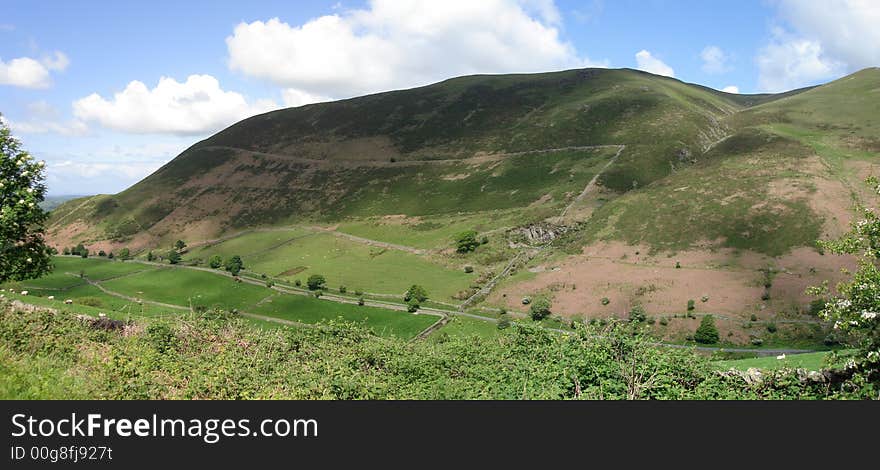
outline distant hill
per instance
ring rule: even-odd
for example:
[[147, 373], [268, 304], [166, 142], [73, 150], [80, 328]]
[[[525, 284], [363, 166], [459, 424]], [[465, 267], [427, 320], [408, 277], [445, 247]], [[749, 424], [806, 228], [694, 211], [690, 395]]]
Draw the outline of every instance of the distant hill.
[[85, 195], [63, 195], [59, 196], [47, 196], [44, 200], [40, 205], [45, 211], [52, 211], [63, 203], [73, 199], [77, 199], [81, 198], [90, 197]]
[[[336, 220], [350, 216], [389, 214], [425, 215], [529, 205], [541, 198], [543, 192], [528, 200], [503, 196], [517, 190], [523, 180], [514, 174], [490, 190], [499, 197], [486, 197], [488, 189], [450, 178], [457, 175], [476, 173], [497, 176], [490, 167], [506, 159], [505, 154], [569, 147], [627, 144], [627, 149], [601, 179], [601, 185], [620, 193], [664, 178], [688, 161], [684, 155], [696, 155], [732, 131], [727, 118], [743, 110], [745, 102], [770, 103], [777, 95], [738, 96], [634, 70], [585, 69], [541, 74], [461, 77], [424, 87], [275, 111], [246, 119], [193, 146], [148, 177], [122, 193], [64, 205], [53, 216], [53, 233], [68, 239], [125, 239], [140, 234], [144, 242], [178, 236], [209, 237], [245, 227], [310, 220]], [[78, 220], [77, 230], [69, 229]]]

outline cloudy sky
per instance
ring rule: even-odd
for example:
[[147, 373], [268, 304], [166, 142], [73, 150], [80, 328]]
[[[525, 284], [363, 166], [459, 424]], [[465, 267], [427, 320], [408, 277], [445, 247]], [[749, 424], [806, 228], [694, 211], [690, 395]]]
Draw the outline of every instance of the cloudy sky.
[[274, 109], [422, 85], [464, 74], [549, 71], [583, 67], [636, 68], [739, 93], [776, 92], [824, 82], [880, 63], [880, 0], [732, 0], [728, 1], [622, 0], [422, 0], [324, 1], [183, 1], [163, 2], [0, 0], [0, 112], [31, 153], [47, 162], [51, 195], [111, 193], [124, 189], [161, 166], [191, 144], [243, 118]]

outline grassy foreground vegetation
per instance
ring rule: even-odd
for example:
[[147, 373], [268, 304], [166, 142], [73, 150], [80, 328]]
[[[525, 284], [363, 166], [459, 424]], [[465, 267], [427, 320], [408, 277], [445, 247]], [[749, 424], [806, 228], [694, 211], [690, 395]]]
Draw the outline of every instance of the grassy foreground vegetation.
[[574, 335], [564, 336], [533, 327], [513, 325], [492, 339], [449, 337], [442, 342], [410, 341], [379, 337], [357, 326], [332, 322], [311, 329], [258, 329], [222, 312], [139, 320], [114, 330], [66, 312], [20, 311], [4, 303], [0, 314], [0, 398], [37, 399], [263, 399], [274, 398], [311, 399], [769, 399], [858, 398], [874, 396], [876, 384], [857, 383], [844, 373], [824, 384], [805, 380], [790, 369], [766, 373], [760, 381], [748, 383], [741, 374], [715, 372], [712, 362], [688, 350], [655, 348], [631, 325], [615, 323], [601, 330], [581, 326]]

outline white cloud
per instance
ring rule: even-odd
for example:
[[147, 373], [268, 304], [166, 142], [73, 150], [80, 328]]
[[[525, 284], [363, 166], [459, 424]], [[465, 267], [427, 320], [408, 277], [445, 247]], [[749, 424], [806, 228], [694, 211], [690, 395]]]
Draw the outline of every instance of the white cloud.
[[12, 59], [8, 62], [4, 62], [0, 57], [0, 85], [8, 85], [29, 88], [45, 88], [49, 87], [51, 83], [50, 76], [50, 71], [60, 71], [65, 69], [69, 64], [69, 60], [63, 53], [56, 51], [53, 56], [47, 57], [40, 61], [27, 57], [23, 57]]
[[863, 68], [880, 65], [880, 26], [880, 3], [875, 0], [776, 0], [780, 16], [792, 29], [774, 28], [770, 42], [760, 50], [757, 59], [759, 70], [759, 86], [765, 91], [783, 91], [836, 78]]
[[183, 135], [203, 134], [218, 130], [244, 118], [278, 108], [277, 104], [269, 100], [260, 100], [249, 104], [244, 96], [235, 92], [222, 90], [218, 81], [210, 75], [190, 75], [183, 84], [172, 78], [162, 77], [154, 89], [150, 89], [141, 81], [131, 81], [122, 92], [115, 93], [110, 101], [95, 93], [73, 102], [74, 114], [79, 120], [96, 122], [108, 128], [131, 133], [163, 133]]
[[781, 92], [804, 86], [841, 75], [845, 68], [841, 63], [835, 61], [824, 54], [822, 46], [820, 42], [793, 36], [778, 28], [774, 30], [773, 40], [759, 51], [757, 62], [759, 70], [759, 78], [758, 83], [760, 90], [768, 92]]
[[737, 94], [741, 93], [740, 92], [739, 87], [734, 85], [724, 87], [721, 91], [728, 93]]
[[27, 119], [11, 121], [10, 126], [16, 134], [34, 134], [55, 133], [67, 136], [80, 136], [88, 133], [88, 127], [82, 121], [76, 120], [70, 120], [66, 122], [62, 122], [61, 113], [53, 106], [44, 100], [28, 103], [25, 108]]
[[289, 88], [282, 90], [282, 99], [285, 106], [292, 107], [302, 106], [308, 104], [331, 101], [333, 99], [328, 97], [319, 95], [315, 95], [296, 89]]
[[226, 40], [229, 57], [228, 65], [233, 70], [314, 96], [347, 97], [385, 90], [423, 85], [454, 76], [481, 73], [531, 72], [602, 65], [578, 54], [572, 45], [559, 37], [560, 15], [553, 2], [546, 0], [448, 0], [441, 2], [429, 0], [372, 0], [366, 9], [350, 10], [317, 18], [300, 25], [291, 25], [276, 18], [239, 24]]
[[872, 0], [781, 0], [779, 6], [780, 14], [804, 37], [819, 43], [829, 60], [845, 64], [848, 71], [855, 71], [862, 68], [880, 65], [880, 2]]
[[702, 51], [700, 55], [703, 62], [702, 69], [705, 72], [711, 74], [721, 74], [730, 70], [728, 63], [730, 59], [728, 55], [720, 48], [716, 46], [707, 46]]
[[637, 68], [644, 71], [658, 75], [673, 77], [675, 76], [673, 68], [672, 68], [652, 55], [648, 50], [642, 50], [635, 54], [637, 64]]

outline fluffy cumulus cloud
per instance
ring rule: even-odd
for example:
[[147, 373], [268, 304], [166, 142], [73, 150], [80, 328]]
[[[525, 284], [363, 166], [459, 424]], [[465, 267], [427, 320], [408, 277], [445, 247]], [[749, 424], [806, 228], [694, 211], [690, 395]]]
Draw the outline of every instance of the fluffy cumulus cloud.
[[757, 63], [759, 70], [759, 78], [758, 83], [760, 90], [768, 92], [782, 92], [839, 76], [845, 72], [845, 66], [825, 54], [822, 44], [818, 41], [793, 36], [777, 28], [774, 32], [773, 40], [761, 49], [757, 58]]
[[739, 87], [734, 85], [729, 85], [731, 86], [727, 86], [722, 89], [723, 92], [735, 94], [739, 94]]
[[308, 104], [331, 101], [333, 99], [328, 97], [319, 95], [315, 95], [299, 90], [291, 88], [282, 89], [282, 99], [285, 106], [292, 107], [302, 106]]
[[81, 121], [95, 122], [107, 128], [130, 133], [164, 133], [182, 135], [198, 135], [218, 130], [244, 118], [277, 108], [277, 104], [266, 99], [250, 103], [239, 93], [223, 90], [217, 79], [209, 75], [191, 75], [182, 83], [172, 78], [162, 77], [154, 88], [150, 89], [141, 81], [131, 81], [123, 91], [114, 94], [110, 100], [95, 93], [73, 102], [74, 114]]
[[720, 48], [716, 46], [706, 46], [701, 52], [700, 56], [703, 63], [702, 68], [703, 71], [710, 74], [721, 74], [730, 70], [729, 64], [729, 56]]
[[759, 86], [765, 91], [780, 91], [807, 85], [830, 79], [868, 67], [880, 65], [880, 7], [880, 2], [872, 0], [777, 0], [780, 18], [786, 22], [790, 29], [774, 28], [770, 42], [760, 50], [757, 60], [759, 68]]
[[635, 56], [637, 64], [637, 68], [644, 71], [658, 75], [673, 77], [675, 76], [674, 69], [655, 57], [648, 50], [640, 50]]
[[39, 60], [28, 57], [21, 57], [12, 59], [7, 62], [0, 58], [0, 85], [8, 85], [26, 88], [48, 88], [51, 84], [50, 71], [63, 71], [69, 64], [69, 60], [66, 55], [57, 51], [52, 55]]
[[293, 103], [305, 102], [300, 97], [346, 97], [385, 90], [423, 85], [453, 76], [480, 73], [530, 72], [601, 65], [579, 55], [571, 44], [562, 40], [559, 33], [560, 14], [551, 0], [448, 0], [441, 2], [430, 0], [372, 0], [365, 9], [348, 10], [292, 25], [277, 18], [238, 24], [226, 41], [229, 56], [228, 65], [232, 70], [275, 83], [285, 88]]

